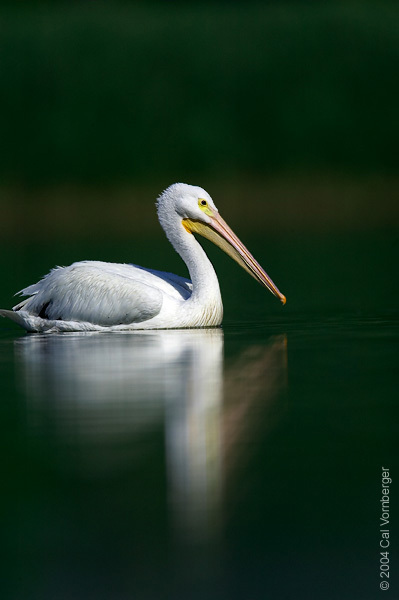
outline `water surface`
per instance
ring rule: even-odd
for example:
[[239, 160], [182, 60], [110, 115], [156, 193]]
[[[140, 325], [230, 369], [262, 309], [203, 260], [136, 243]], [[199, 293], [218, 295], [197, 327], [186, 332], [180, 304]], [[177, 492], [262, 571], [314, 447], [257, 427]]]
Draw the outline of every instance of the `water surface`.
[[[148, 332], [30, 335], [1, 319], [0, 342], [1, 436], [3, 448], [2, 525], [5, 598], [51, 600], [55, 598], [120, 599], [376, 598], [379, 593], [381, 466], [390, 467], [395, 478], [397, 427], [396, 375], [398, 340], [397, 312], [392, 305], [381, 308], [380, 295], [391, 287], [391, 278], [376, 269], [377, 291], [371, 290], [362, 306], [341, 306], [345, 285], [357, 303], [369, 283], [368, 271], [353, 270], [356, 252], [374, 266], [381, 264], [385, 240], [371, 248], [354, 245], [346, 264], [333, 265], [334, 247], [348, 250], [351, 244], [299, 244], [291, 267], [280, 258], [271, 274], [280, 286], [279, 271], [292, 293], [280, 284], [288, 299], [286, 312], [233, 265], [220, 261], [226, 313], [223, 329]], [[23, 282], [11, 273], [6, 283], [17, 289], [28, 283], [39, 265], [27, 267]], [[328, 271], [321, 269], [320, 253]]]

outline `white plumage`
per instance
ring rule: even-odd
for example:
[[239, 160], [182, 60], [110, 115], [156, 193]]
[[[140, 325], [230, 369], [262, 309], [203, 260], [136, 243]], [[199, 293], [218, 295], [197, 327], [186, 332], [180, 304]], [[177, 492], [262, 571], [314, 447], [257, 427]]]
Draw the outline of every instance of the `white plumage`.
[[219, 326], [222, 322], [223, 308], [218, 281], [212, 265], [193, 233], [203, 235], [221, 247], [262, 284], [285, 303], [285, 298], [264, 271], [223, 220], [208, 193], [200, 187], [177, 183], [171, 186], [162, 193], [157, 202], [159, 220], [170, 242], [187, 265], [191, 280], [169, 273], [143, 268], [135, 265], [88, 261], [77, 262], [67, 267], [56, 267], [40, 281], [21, 290], [21, 294], [29, 297], [13, 307], [12, 311], [0, 309], [0, 315], [10, 318], [29, 331], [34, 332], [91, 331], [95, 330], [116, 331], [131, 329], [152, 329]]

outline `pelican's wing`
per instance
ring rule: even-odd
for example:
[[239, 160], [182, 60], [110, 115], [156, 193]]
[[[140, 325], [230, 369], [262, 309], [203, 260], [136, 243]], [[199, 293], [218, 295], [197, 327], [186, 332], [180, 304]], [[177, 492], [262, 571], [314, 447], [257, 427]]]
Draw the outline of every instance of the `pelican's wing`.
[[128, 265], [122, 265], [92, 261], [75, 263], [68, 267], [58, 267], [52, 271], [39, 282], [22, 290], [20, 294], [32, 296], [13, 308], [14, 311], [26, 311], [33, 315], [50, 320], [73, 321], [81, 321], [103, 326], [137, 323], [153, 318], [160, 312], [165, 294], [173, 295], [176, 290], [147, 271]]

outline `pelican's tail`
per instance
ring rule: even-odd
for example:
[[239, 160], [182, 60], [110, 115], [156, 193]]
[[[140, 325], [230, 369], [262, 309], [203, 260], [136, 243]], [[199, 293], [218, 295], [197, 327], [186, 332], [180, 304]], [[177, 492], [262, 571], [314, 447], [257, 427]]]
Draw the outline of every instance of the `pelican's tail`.
[[33, 315], [26, 311], [22, 310], [14, 311], [16, 310], [10, 310], [0, 309], [0, 316], [8, 318], [16, 323], [27, 331], [36, 333], [50, 330], [54, 325], [55, 322]]
[[12, 310], [0, 309], [0, 316], [7, 317], [13, 319], [13, 318], [15, 315], [15, 314]]
[[96, 325], [88, 322], [68, 321], [43, 319], [43, 318], [31, 314], [25, 310], [17, 310], [19, 311], [0, 309], [0, 316], [8, 318], [22, 327], [27, 331], [33, 333], [43, 333], [66, 332], [99, 331], [107, 331], [128, 329], [128, 326], [118, 325], [113, 327]]
[[16, 323], [25, 329], [29, 331], [34, 331], [29, 325], [26, 318], [26, 313], [22, 312], [23, 313], [13, 311], [13, 310], [0, 309], [0, 316], [8, 318]]

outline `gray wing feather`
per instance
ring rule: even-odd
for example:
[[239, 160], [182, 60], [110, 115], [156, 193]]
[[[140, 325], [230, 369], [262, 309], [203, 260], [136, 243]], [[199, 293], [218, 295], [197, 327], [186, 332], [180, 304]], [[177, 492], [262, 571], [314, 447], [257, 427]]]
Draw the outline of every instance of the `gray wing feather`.
[[32, 314], [51, 320], [74, 321], [84, 321], [99, 325], [106, 326], [141, 322], [152, 318], [160, 312], [163, 301], [163, 293], [152, 280], [143, 281], [140, 270], [127, 265], [114, 265], [109, 263], [91, 262], [87, 261], [74, 264], [65, 268], [59, 267], [53, 270], [39, 282], [22, 290], [21, 294], [32, 296], [14, 307], [15, 312], [22, 309]]

